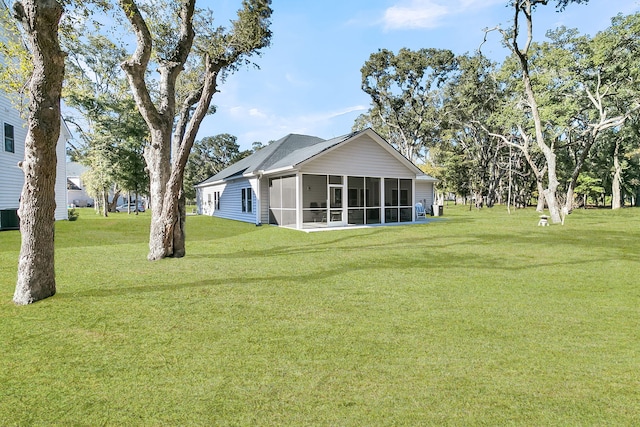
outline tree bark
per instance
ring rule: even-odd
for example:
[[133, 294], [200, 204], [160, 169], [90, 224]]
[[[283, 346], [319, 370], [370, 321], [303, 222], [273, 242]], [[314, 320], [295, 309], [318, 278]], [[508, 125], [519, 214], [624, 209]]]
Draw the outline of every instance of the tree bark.
[[548, 185], [544, 193], [545, 198], [551, 219], [552, 223], [561, 223], [562, 219], [560, 209], [560, 204], [557, 197], [557, 189], [559, 185], [556, 172], [556, 156], [552, 149], [544, 144], [545, 143], [539, 144], [539, 148], [543, 146], [548, 148], [548, 150], [545, 154], [548, 170], [547, 168]]
[[107, 217], [108, 217], [109, 207], [108, 194], [108, 190], [104, 187], [101, 194], [102, 202], [102, 216]]
[[29, 85], [29, 105], [28, 128], [25, 143], [25, 158], [21, 165], [25, 178], [18, 211], [22, 239], [18, 267], [18, 277], [13, 300], [16, 304], [23, 305], [32, 303], [54, 295], [56, 291], [54, 260], [55, 188], [57, 159], [56, 148], [60, 132], [60, 98], [64, 73], [64, 54], [59, 47], [58, 28], [63, 11], [62, 4], [54, 0], [26, 0], [14, 5], [14, 14], [25, 29], [32, 54], [34, 70]]
[[[544, 156], [546, 161], [547, 173], [547, 187], [544, 191], [543, 195], [548, 207], [552, 223], [559, 223], [562, 221], [560, 213], [560, 209], [556, 194], [559, 183], [557, 178], [556, 167], [556, 155], [552, 147], [546, 143], [536, 97], [531, 84], [531, 79], [529, 71], [529, 65], [528, 52], [533, 39], [533, 25], [532, 20], [533, 2], [529, 0], [521, 2], [513, 2], [513, 6], [515, 11], [513, 34], [509, 36], [512, 50], [516, 55], [520, 63], [524, 88], [526, 97], [530, 110], [535, 129], [535, 140], [538, 147]], [[519, 16], [520, 12], [524, 14], [527, 26], [527, 34], [524, 48], [520, 48], [518, 43], [519, 27]]]
[[544, 192], [545, 190], [541, 180], [537, 179], [536, 181], [536, 185], [538, 193], [538, 196], [536, 210], [537, 212], [542, 213], [544, 212], [545, 205], [545, 201]]
[[153, 202], [151, 213], [151, 219], [148, 260], [156, 260], [173, 255], [173, 248], [171, 244], [167, 245], [168, 241], [165, 228], [166, 217], [163, 215], [166, 188], [170, 173], [170, 160], [169, 156], [170, 152], [169, 148], [171, 143], [171, 129], [169, 128], [162, 132], [158, 132], [154, 139], [153, 133], [151, 144], [145, 151], [145, 158], [150, 177], [150, 197]]
[[137, 39], [136, 50], [122, 65], [130, 84], [137, 107], [150, 130], [150, 144], [145, 150], [145, 159], [150, 177], [150, 197], [152, 202], [149, 250], [148, 260], [156, 260], [167, 257], [181, 257], [185, 255], [185, 243], [184, 230], [186, 210], [183, 183], [185, 165], [201, 122], [208, 112], [212, 97], [216, 90], [218, 74], [225, 68], [262, 47], [267, 46], [271, 33], [262, 25], [269, 25], [265, 19], [271, 15], [270, 1], [243, 1], [243, 9], [238, 12], [239, 21], [234, 21], [234, 31], [227, 36], [208, 34], [222, 45], [205, 52], [200, 52], [206, 68], [202, 74], [203, 81], [198, 80], [199, 88], [193, 90], [186, 98], [178, 110], [176, 106], [176, 82], [191, 52], [195, 36], [194, 24], [195, 0], [179, 1], [177, 22], [179, 26], [169, 57], [158, 61], [159, 79], [157, 97], [152, 95], [145, 81], [152, 52], [153, 40], [148, 26], [135, 0], [118, 0], [132, 27]]
[[[204, 85], [201, 90], [195, 92], [184, 101], [173, 137], [173, 146], [171, 170], [168, 180], [166, 184], [160, 223], [164, 228], [160, 233], [163, 239], [164, 256], [183, 257], [186, 253], [185, 241], [186, 203], [183, 190], [184, 172], [187, 160], [201, 123], [206, 115], [213, 96], [217, 89], [217, 76], [226, 63], [219, 61], [215, 63], [207, 62]], [[192, 113], [193, 104], [198, 104]]]
[[619, 209], [622, 207], [621, 198], [622, 168], [619, 158], [619, 148], [620, 144], [619, 139], [616, 139], [615, 147], [613, 156], [614, 170], [612, 182], [612, 209]]
[[[162, 63], [159, 68], [160, 76], [160, 104], [157, 108], [146, 84], [145, 77], [152, 50], [152, 38], [148, 27], [134, 0], [120, 0], [120, 5], [133, 27], [137, 40], [137, 47], [132, 57], [123, 63], [122, 67], [126, 73], [138, 108], [149, 128], [151, 137], [150, 145], [145, 149], [144, 155], [150, 177], [150, 196], [153, 203], [152, 208], [148, 260], [156, 260], [171, 256], [185, 256], [174, 253], [174, 228], [177, 212], [177, 196], [174, 204], [174, 194], [167, 195], [170, 176], [172, 172], [171, 159], [172, 130], [175, 117], [175, 89], [176, 81], [188, 57], [195, 35], [192, 21], [196, 0], [189, 0], [183, 3], [180, 9], [181, 24], [174, 56], [172, 61]], [[178, 139], [174, 144], [181, 144]]]

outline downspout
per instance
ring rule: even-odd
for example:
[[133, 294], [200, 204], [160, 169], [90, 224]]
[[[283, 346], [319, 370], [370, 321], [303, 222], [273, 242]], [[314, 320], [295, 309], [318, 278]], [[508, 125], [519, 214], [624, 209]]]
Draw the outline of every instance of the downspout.
[[385, 178], [381, 176], [380, 181], [380, 188], [381, 214], [381, 224], [385, 224], [386, 223], [386, 219], [385, 198]]
[[412, 179], [412, 222], [416, 222], [416, 211], [415, 207], [417, 202], [416, 197], [416, 190], [417, 178], [413, 178], [415, 179]]
[[202, 215], [202, 199], [201, 188], [197, 187], [196, 188], [196, 211], [198, 215]]
[[296, 172], [296, 214], [296, 229], [300, 230], [303, 229], [302, 206], [302, 175], [300, 172]]
[[261, 188], [262, 172], [259, 172], [257, 176], [256, 191], [256, 201], [255, 203], [256, 207], [255, 224], [256, 226], [260, 226], [262, 225], [261, 218], [262, 213], [261, 210]]

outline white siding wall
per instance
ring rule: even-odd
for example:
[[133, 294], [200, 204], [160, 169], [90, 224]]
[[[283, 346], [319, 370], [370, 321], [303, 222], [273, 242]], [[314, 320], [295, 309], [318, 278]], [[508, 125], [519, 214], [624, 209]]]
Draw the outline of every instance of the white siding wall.
[[[219, 184], [205, 187], [201, 187], [199, 190], [200, 197], [197, 201], [199, 204], [197, 208], [199, 213], [203, 215], [216, 216], [215, 208], [214, 204], [215, 202], [215, 198], [214, 193], [218, 191], [221, 195], [224, 191], [227, 184]], [[223, 207], [222, 202], [219, 206]]]
[[430, 207], [433, 203], [433, 183], [429, 182], [421, 182], [420, 180], [416, 180], [415, 187], [416, 199], [416, 203], [419, 202], [423, 203], [424, 207], [429, 213]]
[[264, 224], [269, 224], [269, 178], [261, 178], [260, 187], [260, 222]]
[[[257, 185], [257, 179], [241, 179], [220, 184], [201, 188], [201, 202], [202, 206], [198, 206], [198, 211], [205, 215], [211, 215], [217, 217], [242, 221], [245, 222], [255, 223], [256, 219], [257, 197], [256, 193]], [[242, 212], [242, 201], [241, 190], [248, 187], [252, 187], [252, 198], [253, 212], [250, 213]], [[220, 210], [215, 210], [214, 208], [215, 192], [220, 192]], [[211, 195], [211, 207], [208, 206], [209, 195]]]
[[67, 205], [74, 204], [79, 207], [84, 207], [88, 205], [94, 205], [94, 199], [86, 193], [86, 188], [82, 180], [81, 175], [88, 169], [87, 167], [75, 162], [67, 162], [66, 167], [67, 179], [80, 188], [80, 190], [67, 190]]
[[302, 173], [345, 175], [356, 176], [385, 177], [415, 179], [415, 174], [372, 139], [366, 135], [362, 135], [361, 137], [343, 146], [333, 150], [306, 164], [301, 169]]
[[196, 188], [196, 208], [197, 214], [201, 215], [205, 214], [204, 211], [205, 206], [204, 205], [203, 193], [204, 189], [197, 187]]
[[67, 202], [66, 154], [66, 143], [70, 136], [65, 125], [61, 123], [60, 136], [58, 142], [56, 151], [57, 155], [57, 171], [55, 189], [55, 199], [56, 203], [55, 218], [57, 220], [64, 220], [68, 219]]
[[[24, 182], [24, 174], [17, 164], [24, 159], [26, 132], [25, 122], [4, 94], [0, 91], [0, 196], [0, 209], [17, 209], [19, 205], [19, 200]], [[56, 202], [55, 219], [60, 220], [68, 218], [67, 210], [66, 191], [66, 142], [70, 137], [66, 129], [62, 126], [60, 138], [56, 149], [57, 157], [57, 174], [55, 188], [55, 198]], [[4, 142], [4, 123], [14, 126], [14, 153], [6, 152]]]
[[[26, 138], [26, 130], [25, 123], [11, 103], [6, 97], [4, 93], [0, 91], [0, 209], [17, 209], [19, 206], [19, 200], [24, 180], [24, 176], [22, 170], [16, 165], [24, 159], [24, 142]], [[9, 152], [5, 152], [4, 137], [4, 123], [14, 126], [14, 153]]]

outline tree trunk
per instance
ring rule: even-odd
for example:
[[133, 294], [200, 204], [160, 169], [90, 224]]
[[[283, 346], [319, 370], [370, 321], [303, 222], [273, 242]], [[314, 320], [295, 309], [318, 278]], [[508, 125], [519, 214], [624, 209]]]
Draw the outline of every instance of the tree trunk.
[[572, 212], [574, 207], [574, 203], [575, 193], [573, 184], [570, 181], [567, 191], [566, 195], [565, 208], [564, 208], [567, 213], [571, 213]]
[[621, 199], [622, 167], [619, 158], [619, 140], [616, 141], [613, 158], [614, 168], [614, 172], [612, 182], [612, 209], [618, 209], [622, 208]]
[[175, 220], [175, 226], [173, 232], [173, 237], [174, 257], [184, 257], [186, 253], [185, 240], [185, 231], [184, 231], [186, 220], [186, 201], [184, 195], [184, 193], [181, 189], [180, 194], [178, 199], [177, 210], [177, 217]]
[[25, 158], [21, 165], [25, 178], [18, 210], [22, 240], [18, 266], [18, 276], [13, 301], [21, 305], [29, 304], [54, 295], [56, 290], [54, 259], [55, 195], [56, 170], [57, 163], [56, 148], [60, 132], [60, 97], [64, 72], [64, 54], [60, 49], [58, 37], [58, 25], [63, 12], [61, 3], [50, 0], [26, 0], [13, 6], [16, 16], [26, 30], [32, 55], [34, 69], [29, 88], [30, 99], [27, 136], [25, 142]]
[[557, 195], [557, 189], [559, 185], [556, 172], [556, 156], [552, 149], [544, 144], [540, 143], [539, 146], [546, 149], [543, 150], [547, 161], [547, 168], [548, 186], [545, 192], [545, 200], [547, 204], [552, 223], [564, 223], [561, 214], [561, 203], [559, 203]]
[[168, 241], [165, 223], [172, 220], [164, 213], [165, 197], [170, 171], [170, 162], [171, 126], [163, 132], [157, 132], [152, 135], [152, 143], [145, 151], [145, 158], [150, 176], [150, 197], [153, 202], [151, 213], [151, 221], [148, 260], [157, 260], [173, 255], [173, 245], [165, 246]]
[[106, 193], [106, 200], [108, 204], [108, 211], [113, 212], [115, 212], [115, 208], [116, 208], [118, 204], [118, 200], [120, 196], [120, 190], [116, 190], [116, 186], [115, 185], [113, 186], [114, 190], [114, 195], [110, 203], [108, 200], [108, 190]]
[[103, 188], [101, 194], [102, 203], [101, 201], [102, 208], [101, 206], [102, 212], [102, 216], [107, 217], [108, 215], [108, 192], [107, 190]]
[[[545, 157], [547, 170], [548, 185], [544, 192], [544, 197], [548, 207], [551, 219], [553, 223], [559, 223], [562, 221], [556, 193], [559, 183], [557, 179], [556, 168], [556, 155], [552, 146], [547, 145], [545, 140], [542, 122], [535, 94], [532, 87], [529, 69], [529, 65], [528, 52], [532, 42], [533, 36], [532, 9], [535, 3], [530, 0], [521, 2], [513, 2], [511, 6], [515, 7], [514, 32], [510, 36], [512, 49], [518, 58], [520, 62], [522, 73], [522, 79], [525, 93], [530, 109], [535, 131], [535, 140], [538, 147]], [[527, 24], [527, 36], [524, 48], [521, 49], [518, 44], [518, 17], [520, 12], [524, 13]]]
[[538, 180], [536, 180], [536, 184], [538, 192], [538, 195], [536, 211], [540, 213], [544, 213], [545, 203], [545, 190], [542, 184], [542, 181]]
[[[118, 0], [132, 26], [137, 42], [135, 52], [122, 65], [130, 84], [136, 104], [150, 131], [151, 144], [145, 150], [145, 160], [150, 177], [150, 197], [152, 202], [149, 250], [148, 260], [156, 260], [166, 257], [180, 257], [185, 255], [184, 243], [185, 203], [182, 185], [186, 162], [201, 123], [208, 112], [213, 94], [217, 92], [217, 78], [220, 72], [238, 61], [245, 61], [245, 56], [268, 45], [271, 34], [267, 29], [268, 21], [263, 20], [271, 14], [270, 1], [243, 1], [243, 13], [238, 13], [239, 21], [234, 21], [234, 31], [214, 42], [221, 44], [207, 52], [201, 52], [205, 67], [201, 86], [195, 81], [196, 88], [181, 101], [181, 107], [176, 110], [176, 82], [191, 52], [195, 35], [194, 24], [195, 0], [183, 0], [177, 8], [179, 30], [172, 42], [174, 46], [167, 61], [160, 61], [157, 68], [160, 76], [157, 85], [157, 96], [153, 95], [146, 83], [149, 62], [152, 57], [153, 37], [142, 13], [134, 0]], [[258, 23], [247, 19], [251, 16], [258, 19]], [[175, 151], [171, 156], [172, 144]], [[236, 37], [236, 32], [243, 34]]]

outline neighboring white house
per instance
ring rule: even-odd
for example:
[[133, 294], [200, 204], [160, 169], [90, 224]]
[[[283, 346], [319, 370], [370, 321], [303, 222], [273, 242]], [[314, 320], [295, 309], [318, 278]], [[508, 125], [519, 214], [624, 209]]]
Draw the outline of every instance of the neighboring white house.
[[[24, 160], [25, 142], [27, 132], [26, 123], [12, 103], [6, 93], [0, 91], [0, 229], [17, 229], [19, 225], [17, 214], [21, 192], [24, 182], [24, 174], [17, 164]], [[72, 137], [66, 125], [62, 122], [59, 138], [56, 151], [57, 155], [57, 175], [55, 187], [55, 197], [56, 205], [55, 220], [68, 219], [68, 215], [66, 203], [66, 142]], [[12, 36], [0, 29], [0, 43], [5, 43]], [[0, 56], [0, 62], [4, 58]]]
[[82, 179], [82, 174], [88, 170], [88, 168], [80, 163], [76, 162], [67, 162], [66, 167], [67, 181], [67, 204], [71, 206], [80, 207], [94, 206], [94, 199], [87, 194], [85, 186]]
[[433, 205], [435, 179], [425, 174], [370, 128], [365, 130], [328, 140], [310, 136], [291, 134], [261, 149], [206, 180], [196, 185], [198, 213], [259, 224], [266, 223], [301, 229], [341, 226], [414, 222], [416, 218], [415, 206], [418, 202], [427, 207]]
[[[0, 229], [14, 229], [18, 228], [17, 210], [24, 181], [24, 174], [17, 164], [24, 159], [26, 132], [27, 133], [25, 121], [4, 93], [0, 91], [0, 130], [2, 138], [2, 144], [0, 148]], [[55, 220], [68, 219], [66, 201], [66, 170], [65, 166], [66, 160], [66, 142], [72, 136], [63, 121], [57, 147], [57, 174], [55, 187], [56, 201]]]

